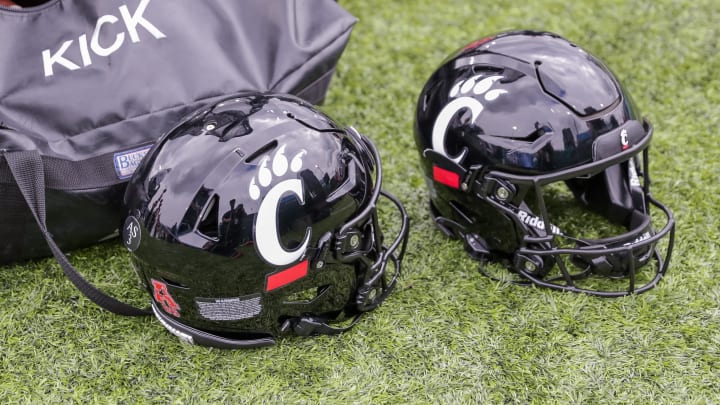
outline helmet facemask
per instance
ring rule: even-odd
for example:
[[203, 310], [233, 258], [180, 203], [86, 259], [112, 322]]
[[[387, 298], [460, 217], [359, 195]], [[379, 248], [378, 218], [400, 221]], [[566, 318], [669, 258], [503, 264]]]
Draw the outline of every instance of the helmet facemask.
[[[674, 222], [670, 210], [653, 198], [649, 191], [649, 160], [648, 147], [653, 128], [645, 121], [645, 135], [642, 142], [618, 154], [605, 157], [588, 164], [542, 176], [526, 176], [495, 172], [485, 174], [486, 183], [495, 183], [492, 187], [475, 185], [474, 189], [486, 189], [484, 200], [505, 214], [514, 224], [517, 235], [517, 245], [508, 252], [493, 251], [493, 246], [487, 246], [489, 257], [505, 262], [507, 266], [516, 276], [509, 280], [516, 283], [531, 283], [550, 288], [610, 297], [644, 292], [654, 287], [666, 272], [673, 246]], [[482, 271], [491, 277], [507, 279], [487, 265]], [[669, 236], [663, 247], [658, 244]], [[653, 224], [663, 224], [658, 228]]]

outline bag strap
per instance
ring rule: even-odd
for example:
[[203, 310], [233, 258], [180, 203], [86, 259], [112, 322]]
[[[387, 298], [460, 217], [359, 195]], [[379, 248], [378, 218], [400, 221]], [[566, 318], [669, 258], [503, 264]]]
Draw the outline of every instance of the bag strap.
[[38, 151], [28, 151], [6, 152], [2, 153], [10, 169], [12, 176], [20, 190], [40, 230], [55, 258], [60, 265], [64, 273], [77, 288], [90, 300], [101, 307], [115, 314], [129, 316], [146, 316], [152, 313], [148, 310], [140, 309], [120, 301], [106, 294], [88, 282], [72, 265], [56, 244], [47, 228], [46, 221], [45, 196], [45, 174], [42, 159]]

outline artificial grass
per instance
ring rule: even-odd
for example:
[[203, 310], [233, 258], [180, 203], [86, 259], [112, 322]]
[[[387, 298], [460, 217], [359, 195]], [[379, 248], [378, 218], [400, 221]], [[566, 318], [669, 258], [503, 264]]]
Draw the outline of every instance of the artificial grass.
[[[413, 221], [404, 270], [396, 291], [383, 306], [366, 316], [353, 330], [338, 337], [287, 338], [268, 348], [241, 351], [223, 351], [182, 344], [153, 319], [124, 318], [102, 311], [74, 289], [51, 259], [0, 269], [0, 403], [92, 402], [97, 403], [348, 403], [720, 403], [720, 290], [715, 272], [718, 262], [720, 149], [717, 144], [720, 60], [717, 45], [720, 4], [713, 0], [685, 1], [540, 1], [527, 3], [462, 1], [351, 1], [340, 3], [360, 19], [343, 56], [323, 109], [338, 121], [355, 126], [375, 140], [384, 163], [385, 188], [401, 197]], [[656, 289], [641, 295], [617, 299], [604, 299], [505, 284], [481, 276], [458, 242], [445, 238], [432, 224], [427, 211], [427, 194], [419, 169], [411, 131], [416, 97], [428, 76], [451, 51], [473, 40], [504, 29], [542, 29], [558, 32], [603, 59], [621, 79], [656, 130], [650, 157], [653, 195], [673, 209], [677, 220], [677, 238], [669, 273]], [[73, 261], [99, 288], [138, 305], [144, 305], [148, 298], [138, 287], [124, 248], [115, 240], [70, 254]]]

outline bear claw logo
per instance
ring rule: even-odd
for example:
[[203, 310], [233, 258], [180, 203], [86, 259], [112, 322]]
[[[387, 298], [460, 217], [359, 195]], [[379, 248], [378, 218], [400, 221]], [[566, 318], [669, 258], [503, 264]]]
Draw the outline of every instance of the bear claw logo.
[[507, 91], [502, 89], [496, 89], [490, 90], [491, 86], [498, 80], [502, 78], [501, 76], [490, 76], [478, 81], [481, 75], [478, 75], [466, 80], [461, 81], [455, 84], [451, 90], [449, 95], [454, 98], [460, 95], [467, 96], [471, 92], [476, 95], [480, 95], [484, 94], [484, 99], [487, 101], [491, 101], [496, 99], [502, 94], [507, 93]]
[[[303, 158], [308, 152], [303, 148], [289, 160], [285, 153], [286, 145], [281, 145], [272, 157], [268, 155], [261, 160], [257, 174], [251, 180], [248, 191], [251, 199], [261, 201], [255, 220], [254, 229], [254, 237], [255, 245], [261, 257], [270, 264], [278, 266], [285, 266], [297, 261], [304, 255], [310, 240], [311, 228], [307, 228], [302, 242], [292, 250], [287, 250], [282, 244], [279, 237], [277, 220], [280, 201], [288, 194], [292, 194], [299, 200], [300, 204], [304, 204], [304, 190], [302, 181], [297, 178], [287, 178], [270, 187], [274, 178], [280, 178], [289, 173], [297, 173], [303, 168]], [[267, 189], [265, 195], [261, 197], [262, 189]]]
[[[286, 175], [288, 168], [294, 173], [299, 172], [302, 167], [302, 159], [307, 152], [303, 149], [293, 157], [289, 165], [285, 152], [286, 145], [282, 145], [275, 154], [272, 159], [271, 165], [271, 169], [267, 168], [270, 156], [265, 156], [260, 163], [260, 167], [257, 175], [257, 179], [261, 187], [268, 187], [272, 181], [273, 176], [278, 177]], [[253, 176], [249, 188], [250, 197], [254, 200], [260, 199], [260, 189]]]
[[491, 89], [494, 83], [501, 79], [503, 76], [496, 75], [482, 78], [484, 75], [477, 75], [468, 79], [462, 80], [455, 84], [450, 91], [449, 98], [456, 98], [447, 104], [438, 115], [433, 127], [432, 136], [432, 146], [434, 150], [449, 158], [456, 163], [460, 163], [468, 152], [466, 148], [458, 156], [450, 156], [445, 147], [445, 141], [448, 126], [457, 113], [467, 108], [471, 113], [471, 122], [475, 121], [483, 111], [484, 107], [478, 96], [483, 96], [484, 101], [492, 101], [496, 99], [501, 95], [507, 93], [507, 90], [501, 89]]

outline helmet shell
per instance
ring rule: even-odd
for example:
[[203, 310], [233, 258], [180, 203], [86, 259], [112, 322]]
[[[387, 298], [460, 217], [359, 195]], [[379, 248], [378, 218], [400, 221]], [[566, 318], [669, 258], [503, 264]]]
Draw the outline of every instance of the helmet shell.
[[[482, 165], [491, 170], [496, 169], [519, 174], [546, 173], [592, 162], [592, 146], [597, 138], [632, 119], [639, 120], [640, 114], [614, 75], [600, 60], [566, 39], [552, 33], [528, 31], [515, 31], [499, 34], [471, 43], [451, 55], [430, 77], [419, 96], [415, 119], [415, 140], [419, 151], [434, 149], [464, 166]], [[424, 169], [429, 174], [430, 167], [425, 164]]]
[[[667, 267], [671, 246], [663, 260], [654, 243], [663, 236], [673, 237], [674, 224], [670, 210], [649, 195], [648, 148], [652, 135], [652, 125], [643, 119], [629, 96], [613, 73], [596, 57], [564, 38], [548, 32], [514, 31], [502, 33], [472, 42], [450, 55], [428, 79], [418, 98], [414, 127], [415, 141], [430, 194], [431, 212], [437, 225], [448, 235], [461, 238], [471, 256], [480, 260], [500, 261], [522, 278], [522, 282], [571, 291], [613, 296], [645, 291], [657, 284]], [[552, 221], [556, 218], [548, 208], [562, 192], [544, 190], [550, 183], [565, 182], [578, 204], [627, 229], [625, 233], [602, 238], [577, 236]], [[629, 280], [626, 290], [611, 292], [597, 290], [591, 282], [584, 288], [574, 283], [596, 276]], [[635, 270], [652, 261], [657, 263], [655, 276], [642, 287], [635, 287]], [[655, 232], [649, 210], [651, 205], [660, 208], [668, 219], [660, 232]], [[563, 210], [561, 203], [552, 208]]]
[[125, 232], [126, 244], [131, 250], [134, 264], [158, 308], [187, 326], [225, 336], [278, 335], [283, 320], [308, 313], [324, 314], [332, 318], [344, 310], [351, 310], [357, 277], [355, 264], [318, 262], [323, 238], [347, 222], [369, 200], [373, 186], [367, 154], [362, 145], [329, 117], [297, 97], [275, 94], [249, 93], [239, 95], [193, 113], [159, 140], [132, 177], [125, 196], [128, 218], [124, 224], [137, 224], [140, 234], [135, 238]]

